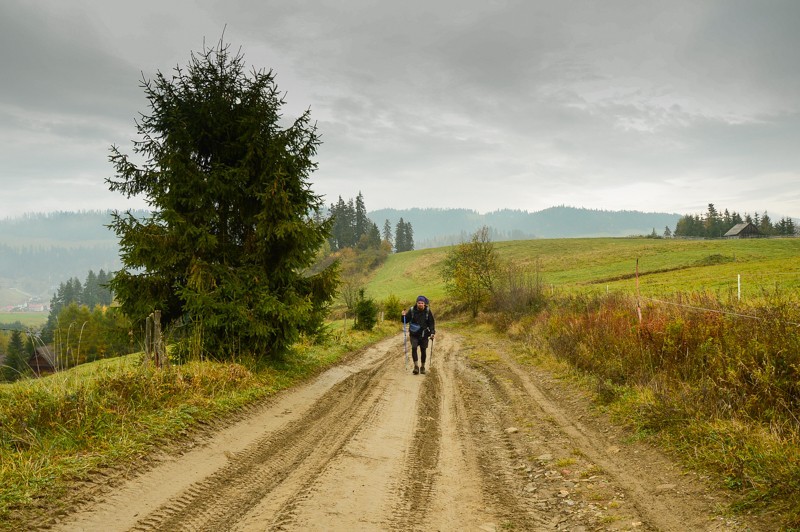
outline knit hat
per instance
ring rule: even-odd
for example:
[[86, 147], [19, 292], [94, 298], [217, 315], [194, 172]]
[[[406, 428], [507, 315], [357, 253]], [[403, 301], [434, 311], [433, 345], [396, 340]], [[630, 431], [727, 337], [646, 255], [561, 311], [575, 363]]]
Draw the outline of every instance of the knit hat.
[[424, 296], [423, 295], [419, 295], [416, 300], [416, 302], [423, 301], [426, 305], [429, 303], [428, 299]]

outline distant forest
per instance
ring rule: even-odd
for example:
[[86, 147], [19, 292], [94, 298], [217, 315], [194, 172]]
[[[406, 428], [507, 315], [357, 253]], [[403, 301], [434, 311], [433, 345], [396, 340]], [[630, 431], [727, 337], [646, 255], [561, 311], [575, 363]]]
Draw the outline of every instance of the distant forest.
[[[78, 212], [56, 212], [44, 214], [30, 214], [20, 217], [0, 220], [0, 289], [14, 287], [31, 295], [48, 299], [60, 283], [74, 277], [82, 277], [90, 270], [114, 271], [120, 268], [117, 236], [105, 226], [111, 221], [110, 211], [82, 211]], [[145, 211], [135, 211], [135, 215], [145, 215]]]
[[765, 210], [760, 216], [757, 212], [752, 216], [748, 213], [741, 215], [735, 211], [729, 212], [728, 208], [720, 211], [712, 204], [708, 204], [708, 210], [703, 214], [685, 215], [678, 220], [672, 236], [679, 237], [693, 237], [716, 238], [724, 236], [726, 232], [738, 224], [745, 223], [751, 223], [756, 227], [761, 235], [768, 236], [793, 236], [797, 234], [798, 226], [792, 218], [788, 217], [782, 218], [775, 224]]

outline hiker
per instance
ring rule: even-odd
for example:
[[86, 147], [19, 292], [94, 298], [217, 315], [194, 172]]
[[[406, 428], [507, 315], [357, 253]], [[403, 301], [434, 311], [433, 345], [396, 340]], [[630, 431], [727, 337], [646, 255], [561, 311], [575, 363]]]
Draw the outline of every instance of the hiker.
[[[415, 305], [406, 310], [402, 310], [402, 319], [404, 323], [408, 325], [409, 334], [411, 343], [412, 357], [414, 364], [413, 374], [425, 373], [426, 352], [429, 338], [433, 340], [435, 336], [435, 322], [434, 317], [428, 306], [429, 302], [425, 296], [421, 295], [417, 297]], [[418, 365], [418, 356], [417, 352], [418, 346], [420, 351], [420, 359], [421, 365]]]

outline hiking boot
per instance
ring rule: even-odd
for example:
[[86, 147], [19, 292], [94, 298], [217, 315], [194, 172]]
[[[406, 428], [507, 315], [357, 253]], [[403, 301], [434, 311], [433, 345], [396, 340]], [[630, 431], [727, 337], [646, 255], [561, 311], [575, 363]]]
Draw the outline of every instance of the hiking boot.
[[424, 366], [421, 366], [420, 371], [421, 374], [425, 374], [426, 371]]
[[[415, 375], [419, 374], [420, 370], [418, 366], [415, 366], [412, 372]], [[424, 370], [423, 371], [424, 373]]]

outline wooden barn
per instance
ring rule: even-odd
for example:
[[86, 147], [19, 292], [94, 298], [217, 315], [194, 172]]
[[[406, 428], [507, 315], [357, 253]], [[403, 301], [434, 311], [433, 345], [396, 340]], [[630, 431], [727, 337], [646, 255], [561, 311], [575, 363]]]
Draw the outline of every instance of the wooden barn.
[[741, 223], [735, 225], [722, 236], [725, 238], [746, 238], [761, 237], [762, 235], [756, 226], [751, 223]]
[[51, 374], [56, 372], [55, 362], [50, 349], [46, 346], [42, 346], [36, 348], [34, 353], [27, 362], [29, 366], [36, 376], [42, 376]]

